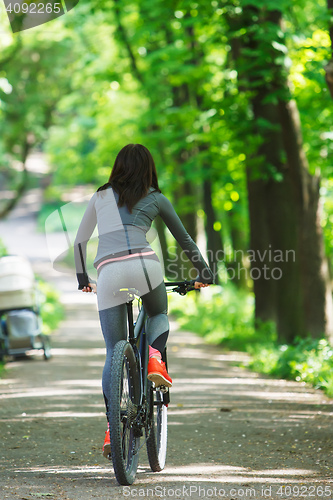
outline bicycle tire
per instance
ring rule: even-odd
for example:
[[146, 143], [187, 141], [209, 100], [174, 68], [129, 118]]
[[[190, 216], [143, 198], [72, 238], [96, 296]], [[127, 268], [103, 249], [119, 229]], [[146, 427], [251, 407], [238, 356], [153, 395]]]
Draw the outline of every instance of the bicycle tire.
[[111, 365], [111, 397], [109, 414], [111, 453], [114, 471], [119, 484], [124, 485], [131, 485], [134, 481], [138, 465], [139, 452], [138, 454], [140, 438], [137, 431], [133, 426], [137, 415], [137, 408], [140, 401], [140, 389], [139, 376], [135, 357], [133, 349], [130, 343], [124, 340], [117, 343], [114, 350]]
[[149, 413], [148, 420], [148, 428], [145, 433], [148, 437], [146, 444], [149, 463], [152, 471], [154, 472], [158, 472], [164, 469], [165, 465], [167, 450], [167, 407], [163, 401], [163, 393], [158, 390], [154, 390], [151, 382], [149, 382], [147, 394], [148, 409]]

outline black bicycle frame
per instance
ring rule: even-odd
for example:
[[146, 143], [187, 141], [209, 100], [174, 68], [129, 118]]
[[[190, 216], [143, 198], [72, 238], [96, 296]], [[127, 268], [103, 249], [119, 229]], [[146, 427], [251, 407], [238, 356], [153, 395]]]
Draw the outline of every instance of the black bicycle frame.
[[[148, 350], [148, 340], [145, 331], [145, 323], [147, 316], [143, 306], [142, 306], [140, 310], [136, 321], [134, 325], [133, 308], [133, 301], [138, 294], [137, 290], [131, 289], [126, 290], [128, 294], [126, 303], [128, 322], [128, 340], [132, 345], [140, 370], [140, 402], [139, 406], [143, 409], [147, 396], [148, 384], [147, 373], [148, 359], [149, 361]], [[165, 287], [173, 287], [173, 290], [181, 295], [186, 295], [187, 291], [194, 290], [194, 280], [190, 281], [185, 281], [179, 282], [165, 282]], [[168, 405], [170, 401], [170, 395], [168, 389], [165, 393], [163, 390], [163, 403]], [[167, 364], [166, 349], [165, 348], [161, 359]]]
[[141, 309], [134, 325], [133, 310], [133, 300], [126, 302], [128, 321], [128, 339], [133, 348], [140, 365], [140, 386], [141, 398], [140, 405], [143, 405], [144, 401], [143, 398], [147, 396], [147, 378], [143, 375], [147, 373], [148, 359], [148, 345], [147, 336], [145, 332], [145, 326], [146, 314], [144, 309], [142, 306]]
[[[147, 397], [148, 383], [147, 374], [147, 370], [149, 358], [148, 351], [148, 342], [147, 335], [145, 331], [145, 323], [147, 316], [143, 306], [142, 306], [140, 310], [136, 321], [134, 325], [133, 310], [133, 304], [134, 298], [126, 302], [128, 321], [128, 340], [132, 346], [136, 357], [140, 366], [140, 393], [141, 395], [140, 404], [142, 408]], [[164, 404], [169, 404], [170, 400], [170, 396], [169, 391], [163, 393], [163, 400]], [[162, 355], [162, 359], [167, 365], [166, 352], [166, 347]]]

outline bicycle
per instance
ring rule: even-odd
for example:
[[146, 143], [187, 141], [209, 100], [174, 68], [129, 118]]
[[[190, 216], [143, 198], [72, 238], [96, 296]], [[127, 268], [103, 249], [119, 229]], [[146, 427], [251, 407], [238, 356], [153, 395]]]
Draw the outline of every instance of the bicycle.
[[[165, 465], [167, 448], [167, 408], [170, 401], [169, 389], [164, 386], [155, 387], [147, 378], [148, 352], [148, 341], [145, 332], [145, 321], [147, 316], [142, 304], [135, 323], [133, 317], [133, 302], [139, 293], [134, 289], [121, 289], [116, 295], [125, 294], [128, 323], [128, 339], [120, 341], [115, 346], [111, 364], [111, 402], [108, 417], [110, 429], [111, 455], [114, 470], [117, 481], [122, 485], [130, 485], [134, 482], [138, 465], [140, 448], [146, 444], [149, 463], [152, 471], [157, 472], [163, 470]], [[173, 287], [172, 291], [185, 296], [189, 291], [194, 290], [193, 281], [184, 281], [182, 282], [165, 282], [166, 287]], [[167, 363], [166, 348], [162, 354], [163, 361]], [[145, 442], [140, 447], [140, 439], [145, 432]]]

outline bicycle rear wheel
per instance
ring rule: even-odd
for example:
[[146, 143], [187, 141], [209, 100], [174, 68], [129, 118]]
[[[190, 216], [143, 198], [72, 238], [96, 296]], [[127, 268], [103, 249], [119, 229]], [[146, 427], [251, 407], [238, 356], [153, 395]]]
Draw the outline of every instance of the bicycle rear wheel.
[[140, 438], [134, 424], [136, 420], [140, 398], [140, 388], [139, 377], [134, 352], [132, 346], [126, 341], [120, 341], [116, 344], [112, 359], [111, 368], [111, 397], [109, 413], [111, 454], [114, 469], [117, 480], [121, 485], [129, 485], [133, 483], [137, 470], [139, 454], [138, 451]]
[[148, 387], [147, 396], [149, 416], [148, 417], [148, 428], [145, 433], [148, 437], [146, 444], [149, 463], [153, 472], [158, 472], [164, 469], [166, 459], [167, 445], [167, 407], [164, 403], [164, 394], [159, 390], [154, 390], [151, 382], [149, 382]]

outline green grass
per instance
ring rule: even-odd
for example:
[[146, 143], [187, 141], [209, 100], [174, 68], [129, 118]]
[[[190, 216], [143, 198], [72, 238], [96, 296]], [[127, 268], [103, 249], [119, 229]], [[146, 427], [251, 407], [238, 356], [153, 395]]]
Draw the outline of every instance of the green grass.
[[61, 213], [66, 226], [66, 230], [70, 233], [76, 233], [87, 205], [87, 203], [66, 203], [59, 201], [50, 201], [43, 204], [39, 213], [37, 224], [38, 230], [42, 232], [45, 231], [45, 224], [47, 221], [47, 232], [60, 232], [64, 231], [63, 224], [59, 214], [59, 209], [61, 209]]
[[38, 231], [45, 231], [45, 222], [47, 222], [47, 226], [46, 228], [48, 232], [55, 232], [64, 231], [63, 223], [65, 223], [66, 229], [71, 235], [75, 235], [88, 204], [88, 199], [86, 195], [90, 195], [94, 190], [90, 191], [87, 184], [86, 189], [80, 196], [78, 195], [74, 196], [74, 201], [68, 201], [71, 197], [70, 189], [68, 192], [68, 186], [57, 186], [49, 185], [43, 193], [43, 203], [38, 215]]
[[256, 330], [253, 323], [254, 307], [253, 296], [241, 290], [237, 290], [231, 283], [223, 287], [217, 287], [212, 297], [208, 300], [188, 295], [186, 299], [186, 305], [173, 296], [170, 301], [170, 310], [176, 317], [182, 329], [193, 331], [203, 337], [208, 342], [216, 345], [220, 345], [225, 349], [245, 351], [250, 354], [249, 368], [255, 371], [267, 374], [274, 377], [296, 380], [309, 383], [315, 387], [323, 390], [329, 397], [333, 397], [333, 348], [326, 339], [314, 339], [310, 338], [298, 339], [291, 345], [279, 344], [277, 340], [277, 336], [273, 323], [262, 324]]
[[[66, 239], [68, 235], [71, 244], [73, 245], [77, 231], [87, 205], [86, 202], [65, 203], [60, 200], [53, 199], [44, 202], [38, 216], [37, 226], [39, 231], [48, 233], [59, 232], [63, 233], [67, 232]], [[56, 263], [75, 270], [74, 255], [74, 250], [72, 245], [66, 252], [59, 257]], [[97, 252], [98, 242], [98, 238], [95, 231], [87, 246], [87, 260], [88, 264], [93, 262]], [[95, 270], [92, 266], [86, 270], [92, 278], [95, 276]]]
[[[77, 231], [87, 205], [87, 201], [81, 202], [72, 202], [68, 203], [61, 200], [62, 193], [57, 188], [49, 187], [47, 190], [45, 200], [38, 215], [37, 226], [39, 232], [46, 232], [46, 234], [57, 232], [67, 233], [66, 238], [69, 237], [72, 246], [73, 245]], [[57, 264], [62, 267], [66, 267], [71, 269], [75, 269], [74, 256], [74, 249], [71, 245], [57, 260]], [[88, 264], [93, 262], [97, 252], [98, 240], [97, 234], [95, 231], [87, 246], [87, 260]], [[92, 266], [86, 270], [93, 280], [95, 276], [95, 270]]]

